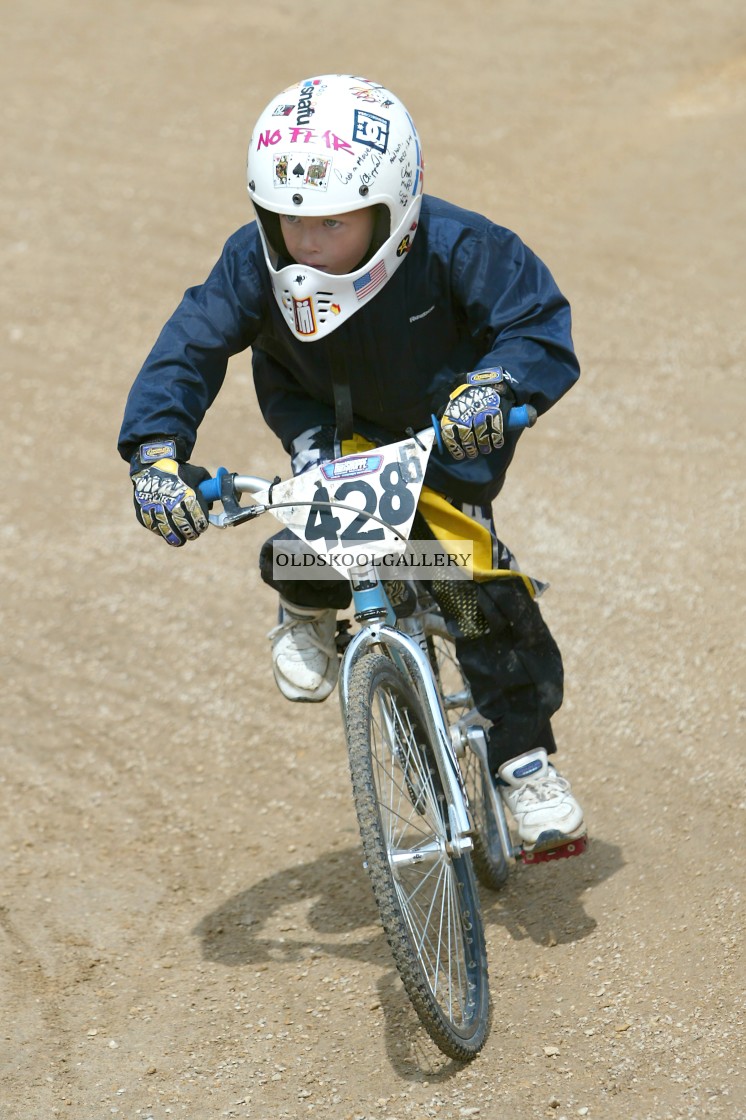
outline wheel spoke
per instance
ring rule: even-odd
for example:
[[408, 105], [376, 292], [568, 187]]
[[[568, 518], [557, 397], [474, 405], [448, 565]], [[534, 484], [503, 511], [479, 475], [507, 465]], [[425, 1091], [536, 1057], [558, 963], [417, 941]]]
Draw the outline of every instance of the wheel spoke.
[[[487, 1031], [489, 1002], [483, 936], [470, 857], [451, 857], [448, 844], [448, 810], [438, 768], [438, 744], [431, 743], [417, 698], [408, 682], [384, 655], [364, 657], [357, 674], [365, 677], [365, 688], [359, 690], [360, 707], [348, 717], [348, 734], [356, 800], [368, 867], [381, 913], [398, 968], [414, 1006], [428, 1032], [445, 1053], [458, 1058], [473, 1057], [483, 1045]], [[350, 723], [362, 733], [357, 740], [349, 731]], [[353, 674], [349, 695], [355, 695]], [[354, 778], [360, 766], [360, 781]]]
[[[421, 834], [425, 842], [431, 833], [413, 804], [402, 769], [398, 764], [396, 753], [391, 748], [382, 727], [374, 721], [372, 727], [374, 746], [373, 759], [376, 770], [376, 783], [379, 790], [379, 802], [383, 811], [388, 843], [392, 848], [405, 847], [412, 848], [413, 844], [402, 845], [401, 839], [409, 829]], [[398, 823], [399, 831], [395, 831]]]

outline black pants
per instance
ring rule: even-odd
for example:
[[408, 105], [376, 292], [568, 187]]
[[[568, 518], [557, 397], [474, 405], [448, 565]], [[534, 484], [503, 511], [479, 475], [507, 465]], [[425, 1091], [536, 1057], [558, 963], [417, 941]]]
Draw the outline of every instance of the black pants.
[[[442, 612], [453, 637], [458, 661], [469, 683], [477, 710], [492, 724], [489, 734], [489, 758], [493, 772], [506, 761], [540, 746], [550, 754], [557, 750], [549, 719], [563, 703], [563, 669], [561, 655], [536, 602], [519, 576], [505, 576], [483, 581], [433, 581], [428, 587]], [[285, 580], [273, 576], [273, 560], [283, 541], [298, 540], [287, 528], [266, 541], [260, 552], [261, 579], [293, 604], [346, 610], [351, 601], [350, 586], [345, 579], [311, 581]], [[420, 539], [433, 539], [434, 533], [418, 514], [411, 536]], [[499, 566], [508, 569], [513, 558], [508, 549], [495, 539], [495, 554], [500, 557]]]
[[[454, 638], [457, 659], [471, 687], [474, 702], [481, 715], [492, 723], [489, 733], [489, 759], [493, 773], [505, 762], [529, 750], [542, 747], [551, 755], [557, 750], [549, 718], [561, 707], [563, 692], [563, 667], [560, 653], [537, 605], [521, 579], [501, 577], [487, 582], [434, 584], [432, 590]], [[468, 601], [454, 604], [454, 595], [465, 594]]]

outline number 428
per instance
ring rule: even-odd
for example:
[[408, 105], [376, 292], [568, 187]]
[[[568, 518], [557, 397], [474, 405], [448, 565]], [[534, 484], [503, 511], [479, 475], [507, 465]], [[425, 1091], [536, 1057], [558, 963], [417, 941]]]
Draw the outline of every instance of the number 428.
[[[327, 487], [318, 482], [314, 498], [314, 503], [309, 512], [304, 531], [305, 538], [309, 541], [324, 540], [329, 549], [339, 543], [344, 544], [365, 541], [371, 542], [384, 540], [384, 527], [365, 528], [371, 517], [376, 516], [387, 524], [395, 527], [408, 521], [414, 514], [415, 500], [408, 483], [415, 480], [405, 478], [404, 465], [398, 462], [391, 462], [385, 466], [378, 477], [380, 493], [366, 480], [360, 478], [344, 481], [336, 487], [331, 498]], [[344, 503], [354, 494], [361, 494], [363, 499], [363, 508], [344, 530], [330, 503], [335, 502]]]

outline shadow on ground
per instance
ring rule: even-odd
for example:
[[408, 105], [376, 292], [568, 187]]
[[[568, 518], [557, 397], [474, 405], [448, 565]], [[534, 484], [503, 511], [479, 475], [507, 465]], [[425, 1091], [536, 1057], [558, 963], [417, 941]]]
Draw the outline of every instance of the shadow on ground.
[[597, 926], [595, 919], [586, 913], [582, 898], [595, 887], [615, 874], [624, 866], [622, 851], [618, 846], [598, 839], [592, 839], [585, 854], [579, 857], [532, 865], [519, 865], [500, 892], [482, 891], [482, 901], [486, 927], [503, 926], [514, 941], [530, 939], [539, 945], [549, 946], [580, 941], [591, 934]]
[[[232, 897], [202, 919], [193, 932], [201, 938], [203, 958], [230, 967], [238, 967], [299, 962], [312, 955], [372, 965], [380, 971], [377, 983], [389, 1061], [400, 1076], [409, 1079], [448, 1080], [461, 1066], [439, 1054], [418, 1022], [394, 968], [357, 846], [324, 854], [312, 861], [270, 874]], [[584, 857], [515, 870], [500, 893], [481, 891], [486, 927], [502, 926], [513, 940], [530, 939], [543, 946], [579, 941], [591, 933], [597, 923], [585, 913], [581, 896], [624, 866], [620, 848], [596, 839]]]

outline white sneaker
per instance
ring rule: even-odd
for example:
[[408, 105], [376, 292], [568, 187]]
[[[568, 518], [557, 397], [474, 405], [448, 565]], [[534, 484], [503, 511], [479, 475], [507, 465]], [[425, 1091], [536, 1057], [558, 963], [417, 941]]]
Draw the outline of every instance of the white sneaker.
[[339, 670], [339, 660], [335, 643], [336, 610], [304, 607], [289, 603], [280, 596], [279, 623], [268, 635], [272, 642], [273, 671], [278, 688], [288, 700], [318, 702], [327, 698], [335, 686]]
[[501, 766], [498, 771], [498, 786], [502, 799], [513, 815], [524, 850], [528, 852], [547, 851], [583, 837], [586, 832], [582, 809], [570, 792], [570, 783], [549, 766], [545, 749], [539, 749], [524, 754]]

